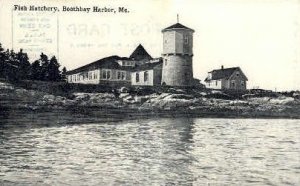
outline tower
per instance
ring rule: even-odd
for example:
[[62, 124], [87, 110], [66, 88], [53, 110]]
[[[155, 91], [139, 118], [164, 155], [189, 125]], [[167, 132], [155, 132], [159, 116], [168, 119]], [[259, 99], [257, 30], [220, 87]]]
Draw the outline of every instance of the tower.
[[173, 25], [166, 28], [162, 30], [163, 36], [163, 51], [162, 55], [163, 59], [162, 82], [163, 85], [178, 86], [192, 86], [193, 82], [193, 65], [192, 61], [193, 53], [193, 36], [194, 30], [187, 27], [179, 23]]

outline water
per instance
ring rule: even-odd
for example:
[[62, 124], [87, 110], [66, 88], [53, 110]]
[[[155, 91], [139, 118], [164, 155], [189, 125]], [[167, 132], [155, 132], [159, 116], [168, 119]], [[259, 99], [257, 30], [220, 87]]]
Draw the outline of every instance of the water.
[[0, 185], [174, 185], [300, 185], [300, 120], [244, 119], [216, 119], [194, 118], [164, 118], [106, 121], [99, 121], [95, 123], [65, 124], [70, 122], [57, 123], [67, 120], [42, 119], [36, 121], [33, 116], [17, 120], [7, 117], [1, 121], [0, 172]]

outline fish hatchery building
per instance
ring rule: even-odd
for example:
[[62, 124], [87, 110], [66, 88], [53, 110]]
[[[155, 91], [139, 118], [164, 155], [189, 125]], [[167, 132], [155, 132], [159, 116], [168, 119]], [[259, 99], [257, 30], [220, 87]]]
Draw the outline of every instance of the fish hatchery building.
[[193, 36], [194, 30], [187, 27], [179, 23], [177, 23], [162, 30], [163, 36], [163, 48], [162, 57], [152, 58], [142, 45], [139, 45], [132, 53], [129, 57], [110, 56], [96, 61], [73, 70], [67, 72], [67, 81], [70, 83], [91, 84], [114, 85], [152, 86], [166, 85], [171, 86], [193, 86], [197, 82], [193, 77], [193, 64], [192, 60], [193, 56]]

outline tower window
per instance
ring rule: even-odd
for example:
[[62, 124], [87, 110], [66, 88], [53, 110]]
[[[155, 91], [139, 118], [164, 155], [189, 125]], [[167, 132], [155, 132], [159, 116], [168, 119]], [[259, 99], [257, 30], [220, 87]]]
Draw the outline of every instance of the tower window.
[[184, 38], [184, 43], [187, 44], [188, 44], [189, 40], [188, 36], [186, 35]]
[[167, 59], [165, 59], [165, 66], [167, 66]]

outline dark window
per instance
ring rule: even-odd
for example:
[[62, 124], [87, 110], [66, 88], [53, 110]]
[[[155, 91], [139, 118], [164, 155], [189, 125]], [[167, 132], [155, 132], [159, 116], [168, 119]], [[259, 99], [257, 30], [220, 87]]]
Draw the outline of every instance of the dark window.
[[144, 74], [144, 80], [145, 82], [148, 81], [148, 75], [149, 77], [148, 72], [149, 71], [145, 71]]
[[189, 40], [188, 36], [186, 35], [184, 38], [184, 43], [187, 44], [188, 44]]
[[106, 70], [103, 70], [102, 73], [102, 77], [103, 79], [107, 79], [107, 77]]
[[165, 66], [167, 66], [167, 59], [165, 59]]
[[102, 71], [102, 79], [110, 79], [111, 77], [111, 70], [107, 70], [105, 69], [103, 70]]
[[111, 71], [109, 70], [107, 70], [107, 79], [110, 79], [111, 77]]
[[137, 71], [136, 76], [136, 82], [139, 82], [139, 73]]
[[121, 72], [119, 70], [117, 73], [117, 79], [120, 80], [121, 78]]
[[126, 80], [125, 72], [122, 72], [121, 75], [122, 80]]

